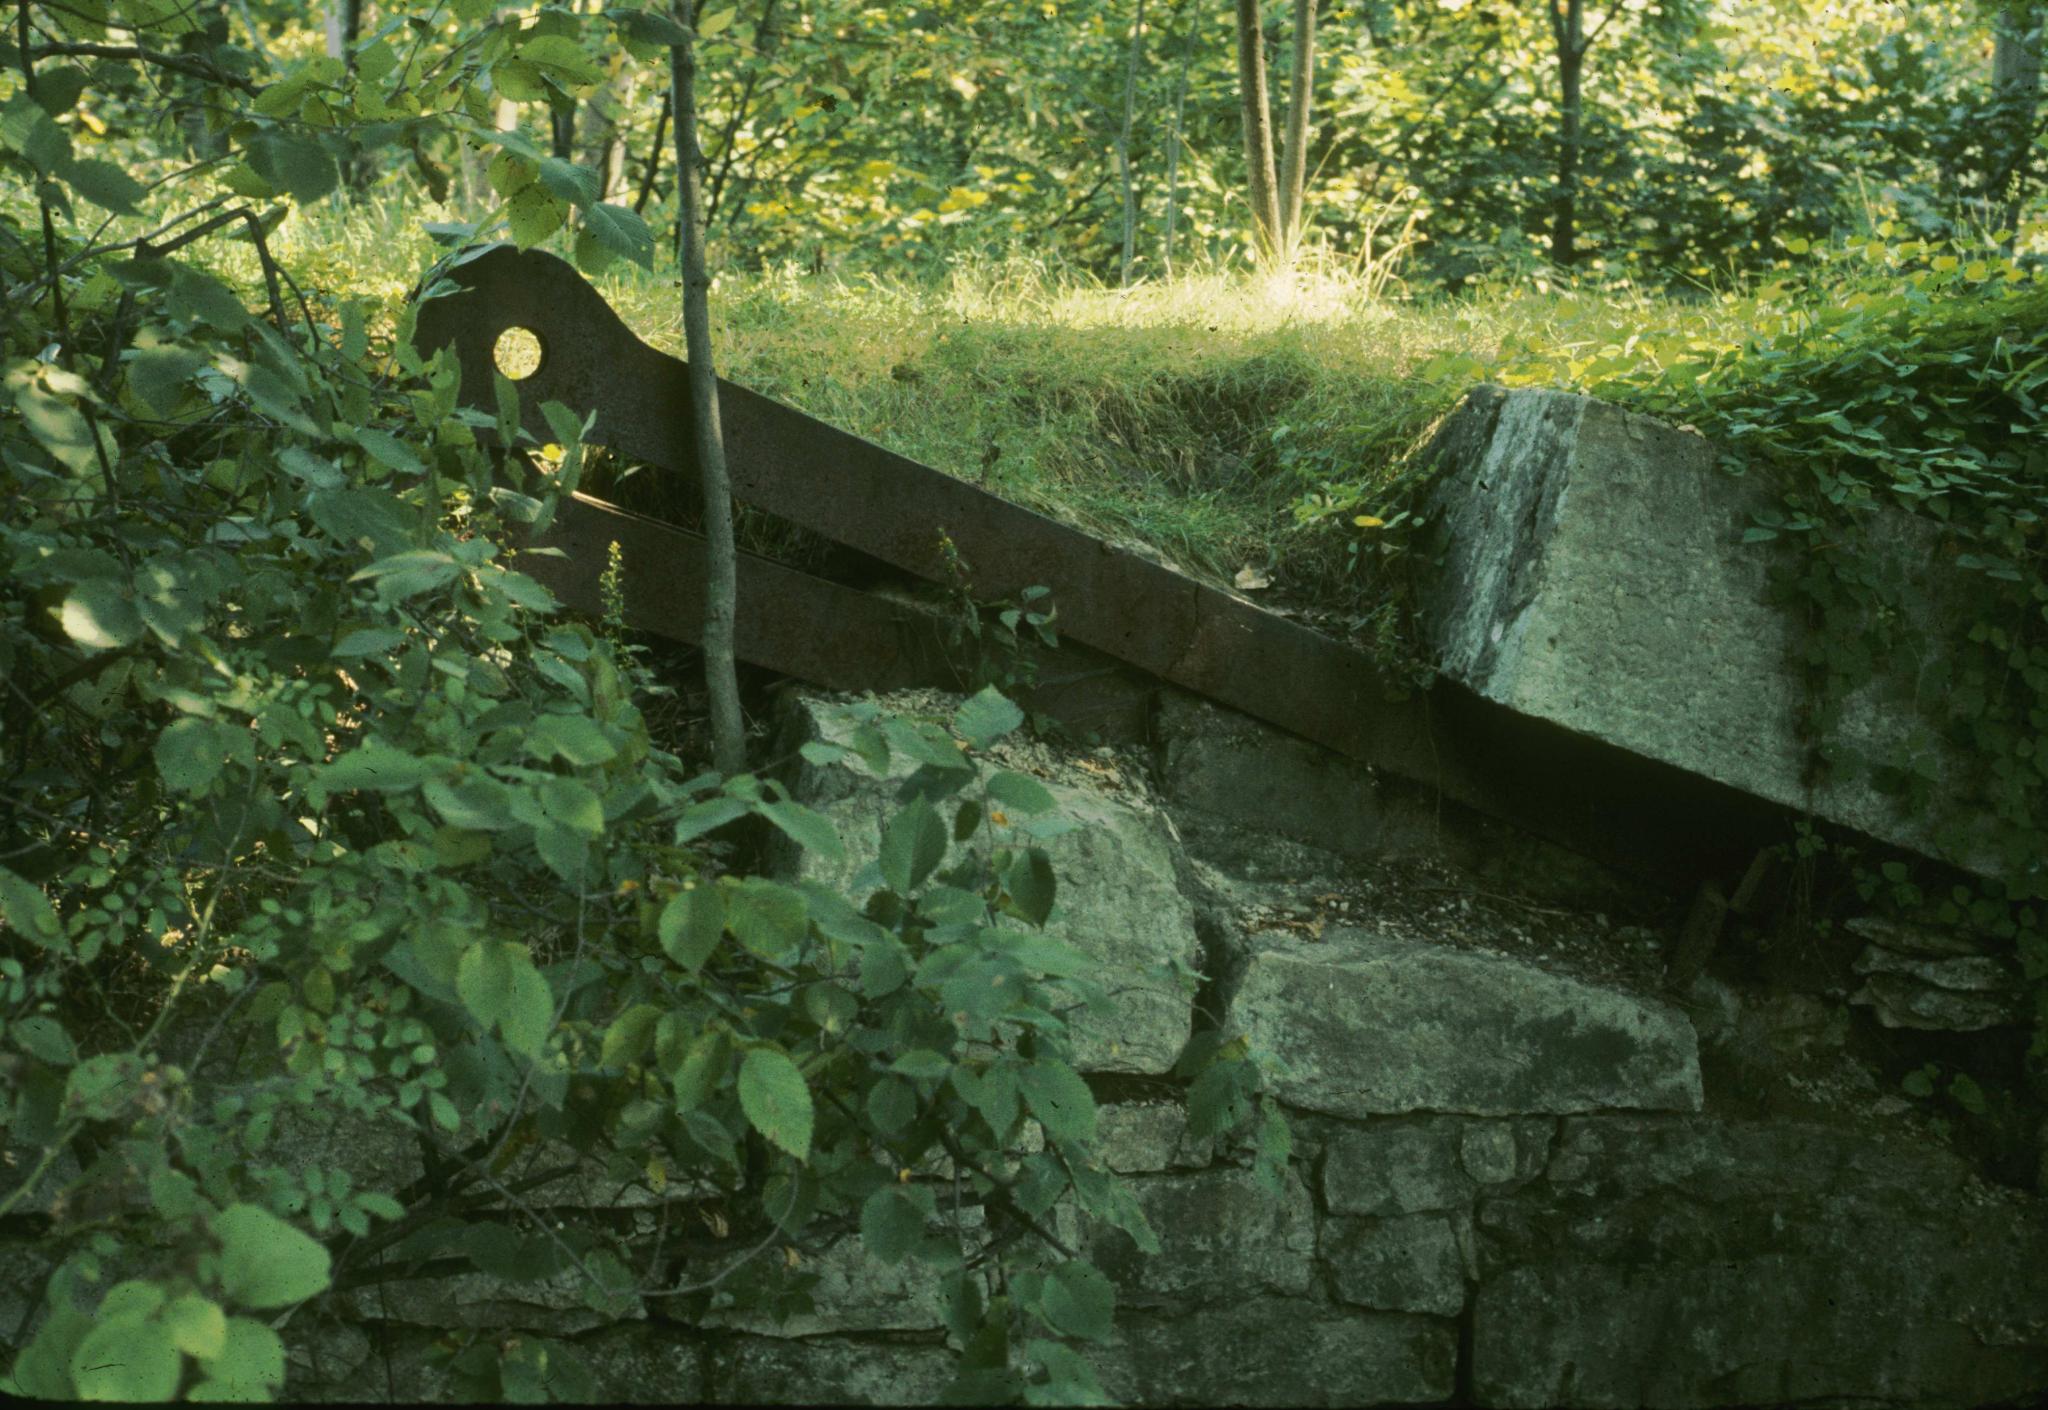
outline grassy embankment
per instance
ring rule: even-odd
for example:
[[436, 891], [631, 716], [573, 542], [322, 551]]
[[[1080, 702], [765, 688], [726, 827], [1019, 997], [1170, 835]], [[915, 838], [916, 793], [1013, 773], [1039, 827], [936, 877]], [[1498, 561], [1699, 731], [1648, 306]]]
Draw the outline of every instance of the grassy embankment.
[[[783, 272], [721, 277], [713, 294], [714, 335], [723, 374], [899, 452], [1110, 538], [1144, 545], [1193, 573], [1228, 584], [1245, 568], [1271, 583], [1267, 595], [1355, 619], [1365, 601], [1351, 546], [1371, 547], [1375, 531], [1352, 522], [1383, 509], [1386, 488], [1419, 438], [1480, 377], [1547, 357], [1563, 377], [1623, 356], [1623, 343], [1650, 328], [1735, 336], [1740, 311], [1604, 292], [1490, 291], [1458, 299], [1373, 299], [1359, 277], [1305, 272], [1286, 284], [1204, 272], [1122, 293], [1016, 264], [957, 269], [941, 284]], [[284, 263], [332, 283], [331, 291], [399, 299], [438, 252], [421, 228], [431, 214], [382, 202], [354, 208], [333, 204], [288, 220], [273, 242]], [[677, 293], [665, 260], [653, 274], [622, 265], [596, 281], [625, 321], [654, 346], [681, 351]], [[224, 248], [222, 270], [255, 285], [253, 258]]]

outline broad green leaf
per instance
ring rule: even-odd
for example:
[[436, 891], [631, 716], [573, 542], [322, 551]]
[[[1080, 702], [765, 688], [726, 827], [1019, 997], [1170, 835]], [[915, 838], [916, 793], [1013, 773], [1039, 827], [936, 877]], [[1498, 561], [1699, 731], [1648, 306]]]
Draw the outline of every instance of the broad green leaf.
[[371, 738], [356, 748], [341, 755], [321, 768], [318, 774], [319, 783], [330, 792], [353, 790], [396, 792], [413, 788], [442, 771], [443, 763], [420, 758]]
[[1189, 1087], [1187, 1128], [1190, 1138], [1201, 1140], [1233, 1130], [1242, 1122], [1248, 1111], [1255, 1075], [1250, 1063], [1240, 1059], [1225, 1059], [1203, 1070]]
[[352, 575], [351, 581], [377, 580], [382, 592], [391, 600], [399, 600], [448, 583], [461, 573], [461, 566], [448, 554], [434, 550], [410, 550], [379, 559]]
[[677, 893], [668, 900], [658, 920], [658, 938], [664, 950], [676, 963], [692, 973], [698, 971], [716, 948], [725, 927], [725, 902], [721, 889], [715, 885], [702, 883]]
[[617, 757], [617, 750], [596, 722], [584, 715], [544, 714], [535, 720], [529, 733], [526, 746], [529, 754], [545, 759], [558, 755], [579, 768], [604, 764]]
[[71, 160], [62, 170], [61, 179], [80, 195], [101, 208], [121, 214], [137, 214], [137, 205], [146, 195], [146, 189], [118, 165], [102, 159]]
[[882, 1078], [870, 1089], [866, 1102], [867, 1112], [877, 1131], [885, 1135], [892, 1135], [906, 1128], [917, 1115], [917, 1095], [909, 1084], [892, 1078]]
[[227, 744], [221, 737], [221, 727], [214, 721], [187, 717], [174, 721], [159, 736], [153, 748], [153, 754], [160, 774], [167, 786], [176, 792], [194, 795], [205, 792], [220, 775], [227, 757]]
[[78, 1057], [76, 1048], [61, 1022], [55, 1017], [37, 1014], [18, 1019], [7, 1026], [8, 1036], [25, 1051], [52, 1066], [67, 1067], [74, 1065]]
[[652, 268], [654, 236], [640, 215], [627, 207], [609, 203], [599, 203], [588, 207], [584, 213], [582, 229], [594, 242], [615, 255], [628, 259], [644, 268]]
[[111, 1321], [131, 1317], [151, 1317], [164, 1303], [167, 1297], [161, 1286], [151, 1281], [138, 1279], [124, 1281], [109, 1289], [96, 1312], [97, 1319]]
[[858, 1220], [862, 1242], [868, 1254], [885, 1265], [896, 1264], [924, 1242], [927, 1219], [934, 1213], [932, 1193], [927, 1187], [892, 1184], [877, 1188], [863, 1203]]
[[164, 1311], [162, 1319], [174, 1342], [183, 1352], [201, 1360], [216, 1359], [226, 1350], [227, 1318], [222, 1308], [210, 1299], [195, 1293], [187, 1293], [172, 1301]]
[[990, 796], [998, 803], [1022, 813], [1033, 814], [1051, 810], [1055, 805], [1054, 796], [1041, 782], [1026, 775], [1010, 771], [1001, 771], [990, 777], [987, 786]]
[[159, 344], [154, 346], [139, 347], [124, 360], [130, 388], [137, 397], [159, 415], [168, 416], [182, 400], [190, 378], [208, 363], [208, 359], [197, 350], [170, 344]]
[[[248, 1204], [236, 1204], [222, 1211], [212, 1222], [212, 1231], [221, 1244], [220, 1281], [229, 1299], [247, 1308], [264, 1309], [283, 1307], [314, 1296], [328, 1287], [331, 1260], [324, 1246], [263, 1208]], [[228, 1350], [233, 1351], [232, 1323]]]
[[63, 928], [46, 896], [39, 888], [5, 867], [0, 867], [0, 919], [4, 919], [10, 929], [41, 949], [65, 949]]
[[473, 945], [463, 953], [457, 968], [456, 987], [463, 1002], [480, 1026], [488, 1029], [510, 1010], [514, 989], [514, 951], [524, 958], [524, 948], [515, 942], [486, 940]]
[[1086, 1084], [1072, 1068], [1057, 1059], [1041, 1056], [1016, 1068], [1018, 1083], [1032, 1115], [1041, 1123], [1050, 1139], [1061, 1141], [1092, 1139], [1095, 1131], [1097, 1111], [1093, 1096]]
[[566, 205], [543, 186], [537, 183], [525, 187], [511, 197], [507, 206], [507, 223], [512, 238], [522, 250], [539, 244], [560, 229], [566, 217]]
[[174, 1397], [182, 1370], [182, 1358], [169, 1329], [159, 1321], [134, 1315], [98, 1321], [73, 1353], [70, 1369], [79, 1399], [95, 1401], [160, 1402]]
[[331, 654], [337, 661], [385, 655], [405, 644], [407, 637], [403, 631], [390, 627], [371, 627], [353, 630], [345, 634], [333, 647]]
[[781, 960], [802, 943], [808, 929], [808, 907], [802, 892], [786, 885], [759, 877], [747, 877], [730, 884], [726, 892], [726, 928], [749, 950], [765, 959]]
[[251, 1401], [268, 1399], [285, 1381], [286, 1360], [283, 1342], [272, 1328], [250, 1318], [230, 1317], [221, 1354], [202, 1363], [208, 1378], [189, 1393], [192, 1399]]
[[814, 1117], [812, 1099], [801, 1071], [788, 1056], [776, 1048], [754, 1048], [747, 1053], [741, 1065], [738, 1088], [742, 1111], [762, 1136], [798, 1160], [808, 1160]]
[[565, 86], [578, 87], [593, 85], [602, 81], [604, 75], [575, 40], [561, 35], [544, 34], [523, 44], [517, 56]]
[[91, 650], [115, 649], [133, 644], [142, 634], [143, 624], [130, 595], [110, 580], [96, 579], [74, 585], [63, 601], [60, 616], [62, 627], [71, 639]]
[[763, 803], [759, 809], [775, 826], [805, 849], [836, 865], [845, 862], [846, 854], [835, 824], [826, 816], [804, 805], [791, 801]]
[[608, 1028], [602, 1043], [600, 1062], [602, 1066], [613, 1068], [624, 1067], [639, 1061], [652, 1045], [656, 1025], [663, 1013], [656, 1005], [643, 1003], [631, 1006], [617, 1017]]
[[1114, 1289], [1107, 1276], [1091, 1263], [1076, 1259], [1057, 1265], [1047, 1277], [1041, 1296], [1040, 1308], [1050, 1325], [1061, 1334], [1089, 1340], [1105, 1340], [1110, 1333], [1115, 1304]]
[[1020, 727], [1024, 722], [1023, 711], [990, 685], [968, 699], [956, 710], [953, 727], [977, 749], [982, 749]]
[[499, 1030], [508, 1049], [529, 1058], [539, 1056], [554, 1022], [554, 999], [547, 981], [531, 963], [522, 947], [516, 947], [511, 967], [512, 987], [506, 1010], [499, 1020]]
[[538, 181], [561, 201], [584, 207], [593, 206], [599, 202], [602, 192], [598, 173], [586, 166], [554, 156], [540, 158], [538, 166]]
[[555, 776], [542, 781], [538, 789], [539, 800], [545, 813], [561, 826], [588, 837], [602, 835], [605, 826], [602, 802], [593, 790], [577, 779]]
[[334, 159], [318, 142], [309, 138], [273, 131], [260, 134], [248, 144], [246, 155], [251, 168], [272, 187], [289, 193], [297, 203], [304, 205], [316, 202], [336, 189], [339, 183], [339, 171]]
[[1047, 922], [1056, 900], [1056, 877], [1047, 854], [1041, 848], [1031, 847], [1013, 853], [1002, 875], [1003, 888], [1020, 916], [1031, 924], [1042, 926]]
[[359, 445], [379, 464], [408, 475], [424, 475], [426, 467], [413, 450], [393, 435], [373, 427], [356, 427], [351, 433]]
[[902, 807], [884, 829], [878, 859], [884, 881], [900, 895], [907, 895], [916, 889], [944, 859], [948, 844], [947, 828], [930, 803], [921, 797]]
[[485, 775], [474, 773], [458, 781], [431, 778], [423, 785], [422, 795], [447, 823], [454, 827], [477, 831], [499, 830], [514, 825], [508, 787]]
[[919, 1048], [904, 1053], [891, 1064], [890, 1070], [903, 1075], [925, 1080], [937, 1080], [945, 1078], [954, 1068], [952, 1060], [935, 1050]]
[[744, 800], [726, 797], [716, 797], [684, 809], [675, 825], [673, 839], [679, 846], [747, 815], [752, 810]]
[[727, 1072], [731, 1050], [729, 1038], [722, 1030], [714, 1029], [696, 1034], [682, 1047], [682, 1057], [667, 1069], [678, 1111], [687, 1114], [710, 1099]]

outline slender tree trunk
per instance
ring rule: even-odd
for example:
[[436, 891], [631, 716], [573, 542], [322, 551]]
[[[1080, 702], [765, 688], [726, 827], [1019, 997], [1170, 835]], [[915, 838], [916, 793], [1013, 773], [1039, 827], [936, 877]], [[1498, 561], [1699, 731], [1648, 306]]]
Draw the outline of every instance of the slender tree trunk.
[[347, 70], [352, 71], [354, 62], [352, 50], [359, 36], [362, 17], [362, 0], [328, 0], [324, 16], [325, 28], [325, 49], [328, 57], [341, 60]]
[[[363, 15], [363, 0], [328, 0], [324, 15], [325, 49], [327, 56], [340, 61], [346, 73], [353, 73], [355, 60], [353, 50], [359, 36]], [[369, 165], [352, 151], [340, 164], [340, 172], [344, 186], [352, 193], [359, 190], [365, 183]]]
[[1279, 205], [1281, 244], [1284, 256], [1290, 258], [1301, 242], [1302, 206], [1306, 173], [1306, 154], [1313, 97], [1317, 0], [1295, 0], [1292, 42], [1293, 67], [1287, 125], [1283, 136]]
[[1247, 191], [1253, 215], [1255, 246], [1262, 264], [1277, 252], [1280, 226], [1266, 69], [1258, 0], [1235, 0], [1241, 114], [1248, 172]]
[[1167, 162], [1167, 203], [1162, 255], [1162, 272], [1171, 278], [1178, 212], [1178, 178], [1183, 132], [1183, 115], [1190, 63], [1195, 44], [1197, 20], [1190, 18], [1177, 81], [1172, 119], [1169, 134]]
[[1131, 281], [1138, 213], [1132, 178], [1130, 147], [1134, 124], [1137, 77], [1142, 55], [1145, 0], [1138, 0], [1128, 53], [1122, 126], [1117, 146], [1123, 217], [1120, 287], [1128, 288]]
[[663, 94], [652, 146], [648, 155], [642, 179], [633, 207], [636, 214], [643, 212], [651, 196], [661, 164], [667, 126], [672, 112], [673, 94], [672, 90]]
[[1987, 173], [1987, 209], [1999, 210], [1998, 225], [2009, 251], [2013, 242], [2031, 168], [2031, 156], [2041, 96], [2043, 60], [2043, 27], [2048, 21], [2048, 7], [2035, 0], [2016, 0], [1998, 10], [1994, 17], [1993, 87], [1998, 106], [1991, 166]]
[[708, 310], [709, 281], [702, 220], [702, 159], [697, 147], [694, 38], [695, 0], [674, 0], [674, 18], [690, 35], [670, 51], [678, 176], [684, 327], [697, 459], [704, 504], [702, 528], [708, 544], [702, 639], [716, 768], [728, 778], [745, 770], [745, 740], [735, 668], [736, 558], [729, 477], [725, 459]]
[[1551, 261], [1563, 269], [1573, 266], [1576, 256], [1576, 200], [1581, 150], [1581, 110], [1583, 65], [1588, 46], [1585, 38], [1583, 0], [1566, 0], [1562, 9], [1552, 0], [1552, 20], [1560, 71], [1560, 136], [1551, 246]]

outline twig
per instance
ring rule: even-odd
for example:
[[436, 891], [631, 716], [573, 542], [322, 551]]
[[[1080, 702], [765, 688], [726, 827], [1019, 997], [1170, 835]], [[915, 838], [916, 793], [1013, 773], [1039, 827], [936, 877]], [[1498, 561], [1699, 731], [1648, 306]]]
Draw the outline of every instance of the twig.
[[255, 96], [262, 91], [260, 85], [226, 72], [215, 65], [192, 56], [174, 54], [137, 45], [111, 45], [94, 43], [52, 42], [25, 46], [26, 57], [32, 59], [51, 57], [82, 57], [137, 61], [208, 82], [231, 87], [249, 96]]

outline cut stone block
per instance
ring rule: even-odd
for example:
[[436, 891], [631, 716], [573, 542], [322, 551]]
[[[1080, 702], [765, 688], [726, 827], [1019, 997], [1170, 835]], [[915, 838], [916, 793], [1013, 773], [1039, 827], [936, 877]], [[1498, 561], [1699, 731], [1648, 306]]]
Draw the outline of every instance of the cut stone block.
[[1094, 1260], [1119, 1286], [1119, 1305], [1194, 1304], [1239, 1299], [1255, 1289], [1290, 1295], [1306, 1294], [1312, 1281], [1315, 1245], [1314, 1212], [1309, 1192], [1291, 1168], [1279, 1196], [1269, 1191], [1246, 1170], [1224, 1169], [1191, 1174], [1138, 1178], [1130, 1186], [1161, 1244], [1161, 1253], [1146, 1257], [1123, 1232], [1104, 1228], [1095, 1237]]
[[1442, 1214], [1414, 1214], [1381, 1219], [1331, 1218], [1324, 1229], [1324, 1256], [1333, 1269], [1336, 1293], [1341, 1300], [1377, 1309], [1454, 1316], [1462, 1310], [1466, 1299], [1466, 1267], [1453, 1219]]
[[1480, 1190], [1534, 1177], [1540, 1171], [1549, 1145], [1551, 1121], [1541, 1117], [1516, 1121], [1436, 1116], [1416, 1118], [1383, 1118], [1333, 1131], [1325, 1150], [1320, 1172], [1325, 1205], [1331, 1214], [1383, 1217], [1424, 1212], [1468, 1209]]
[[1272, 938], [1252, 955], [1233, 1005], [1234, 1020], [1255, 1046], [1282, 1059], [1274, 1087], [1283, 1102], [1347, 1118], [1423, 1110], [1491, 1116], [1617, 1109], [1698, 1111], [1702, 1097], [1695, 1030], [1680, 1011], [1637, 995], [1554, 974], [1517, 960], [1401, 937], [1332, 928], [1320, 944]]
[[[1134, 782], [1119, 792], [1056, 780], [1047, 782], [1059, 815], [1080, 825], [1045, 844], [1057, 878], [1057, 898], [1046, 931], [1097, 960], [1110, 1009], [1081, 1016], [1072, 1026], [1076, 1064], [1081, 1070], [1157, 1074], [1169, 1071], [1191, 1031], [1192, 995], [1171, 976], [1175, 963], [1192, 975], [1202, 959], [1193, 908], [1180, 886], [1182, 863], [1171, 823]], [[913, 762], [896, 756], [887, 777], [877, 777], [857, 759], [820, 766], [803, 763], [792, 780], [792, 794], [834, 821], [849, 854], [845, 864], [835, 867], [813, 853], [784, 849], [778, 869], [785, 875], [847, 889], [860, 868], [875, 859], [884, 822], [894, 813], [897, 786], [915, 770]], [[792, 703], [791, 747], [813, 740], [844, 744], [857, 726], [843, 703], [801, 696]], [[957, 700], [928, 693], [914, 700], [884, 698], [883, 709], [950, 710]]]
[[1449, 1399], [1455, 1390], [1456, 1331], [1451, 1323], [1420, 1316], [1351, 1311], [1296, 1299], [1257, 1298], [1207, 1309], [1198, 1320], [1121, 1317], [1109, 1344], [1096, 1358], [1105, 1388], [1118, 1402], [1133, 1405], [1361, 1406], [1385, 1404], [1414, 1405]]
[[[1431, 551], [1442, 557], [1420, 601], [1424, 634], [1443, 674], [1502, 705], [1922, 853], [1989, 874], [2040, 863], [2008, 854], [2006, 830], [1978, 803], [1972, 762], [1938, 737], [1936, 708], [1950, 681], [1940, 643], [1960, 638], [1966, 615], [1956, 570], [1944, 557], [1937, 525], [1888, 511], [1868, 534], [1878, 578], [1906, 608], [1907, 626], [1928, 645], [1920, 655], [1896, 649], [1878, 676], [1843, 702], [1840, 727], [1826, 743], [1833, 762], [1811, 793], [1804, 782], [1807, 753], [1798, 725], [1804, 703], [1800, 626], [1766, 596], [1775, 549], [1741, 542], [1752, 512], [1774, 502], [1765, 485], [1721, 472], [1713, 445], [1700, 436], [1590, 398], [1545, 390], [1476, 389], [1437, 440]], [[1914, 808], [1874, 787], [1873, 767], [1900, 764], [1924, 749], [1938, 778], [1932, 807]]]

